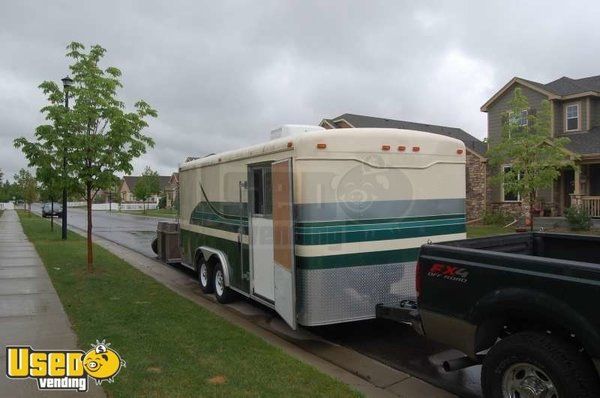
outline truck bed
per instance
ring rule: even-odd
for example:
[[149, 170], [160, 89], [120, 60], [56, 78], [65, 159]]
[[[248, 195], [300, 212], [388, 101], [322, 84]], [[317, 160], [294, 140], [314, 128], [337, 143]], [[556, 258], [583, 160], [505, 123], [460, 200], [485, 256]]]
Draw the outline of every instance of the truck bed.
[[531, 233], [521, 233], [463, 240], [440, 243], [433, 246], [442, 246], [485, 251], [488, 255], [492, 252], [522, 255], [595, 264], [600, 265], [600, 237], [583, 235], [535, 232]]

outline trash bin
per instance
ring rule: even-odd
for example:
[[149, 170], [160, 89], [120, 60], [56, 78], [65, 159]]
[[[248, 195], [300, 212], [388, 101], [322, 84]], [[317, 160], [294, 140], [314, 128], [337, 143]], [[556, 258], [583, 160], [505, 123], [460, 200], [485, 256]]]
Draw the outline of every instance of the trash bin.
[[165, 263], [177, 263], [181, 262], [181, 254], [179, 244], [179, 224], [174, 222], [164, 222], [160, 221], [157, 226], [157, 246], [158, 258]]

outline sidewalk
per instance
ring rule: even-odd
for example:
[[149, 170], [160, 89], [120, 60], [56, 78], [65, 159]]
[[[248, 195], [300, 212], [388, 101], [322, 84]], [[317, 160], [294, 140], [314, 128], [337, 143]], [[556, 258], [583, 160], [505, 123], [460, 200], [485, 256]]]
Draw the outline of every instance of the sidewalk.
[[[0, 395], [7, 397], [35, 397], [39, 396], [58, 397], [82, 397], [81, 393], [60, 391], [42, 392], [38, 390], [36, 380], [14, 380], [6, 378], [6, 345], [28, 345], [35, 349], [77, 349], [77, 339], [57, 294], [41, 261], [33, 245], [29, 242], [24, 234], [15, 210], [5, 210], [0, 220], [0, 373]], [[105, 397], [104, 391], [91, 380], [88, 393], [83, 394], [87, 397]]]

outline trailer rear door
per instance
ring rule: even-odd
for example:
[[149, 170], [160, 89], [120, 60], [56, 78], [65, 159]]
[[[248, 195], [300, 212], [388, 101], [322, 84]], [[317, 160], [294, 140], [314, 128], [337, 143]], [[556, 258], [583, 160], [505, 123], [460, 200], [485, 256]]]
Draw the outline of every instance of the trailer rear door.
[[293, 203], [292, 168], [292, 159], [272, 163], [273, 226], [274, 282], [275, 309], [294, 330], [297, 326], [296, 313], [296, 294], [295, 271]]

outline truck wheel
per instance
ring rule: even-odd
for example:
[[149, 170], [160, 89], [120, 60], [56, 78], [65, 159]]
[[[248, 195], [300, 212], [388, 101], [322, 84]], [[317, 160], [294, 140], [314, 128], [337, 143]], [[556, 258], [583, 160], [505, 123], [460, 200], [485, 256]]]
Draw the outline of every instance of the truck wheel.
[[229, 288], [225, 285], [225, 281], [223, 268], [221, 264], [217, 263], [215, 267], [214, 274], [214, 285], [215, 295], [219, 303], [225, 304], [233, 301], [234, 297], [234, 292]]
[[568, 343], [561, 339], [548, 334], [533, 332], [521, 332], [505, 338], [492, 347], [484, 359], [481, 378], [482, 382], [483, 396], [493, 398], [513, 398], [536, 397], [558, 398], [579, 397], [600, 397], [600, 388], [597, 375], [589, 359]]
[[198, 261], [198, 278], [201, 289], [203, 293], [208, 294], [213, 293], [214, 289], [214, 278], [210, 268], [206, 263], [202, 257]]
[[152, 242], [151, 245], [151, 247], [154, 253], [158, 255], [158, 242], [156, 237]]

